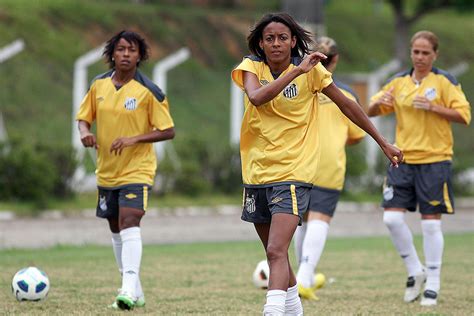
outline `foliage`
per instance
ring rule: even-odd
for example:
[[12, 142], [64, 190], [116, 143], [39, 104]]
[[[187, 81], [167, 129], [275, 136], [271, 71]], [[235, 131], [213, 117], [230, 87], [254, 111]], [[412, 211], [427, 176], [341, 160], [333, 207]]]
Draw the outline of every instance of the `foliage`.
[[68, 146], [57, 146], [45, 143], [33, 144], [28, 143], [20, 139], [16, 139], [7, 144], [3, 144], [0, 148], [0, 188], [0, 200], [15, 201], [27, 201], [32, 202], [36, 209], [44, 209], [47, 205], [48, 200], [54, 198], [59, 199], [73, 196], [70, 188], [69, 183], [76, 166], [75, 159], [73, 155], [74, 151]]
[[238, 149], [223, 145], [219, 146], [207, 142], [203, 138], [196, 136], [190, 136], [183, 139], [177, 145], [176, 151], [179, 158], [179, 165], [178, 169], [169, 156], [165, 160], [159, 167], [159, 175], [162, 179], [165, 190], [169, 193], [178, 193], [186, 195], [195, 196], [202, 194], [215, 192], [228, 194], [237, 192], [241, 190], [241, 176], [240, 163]]

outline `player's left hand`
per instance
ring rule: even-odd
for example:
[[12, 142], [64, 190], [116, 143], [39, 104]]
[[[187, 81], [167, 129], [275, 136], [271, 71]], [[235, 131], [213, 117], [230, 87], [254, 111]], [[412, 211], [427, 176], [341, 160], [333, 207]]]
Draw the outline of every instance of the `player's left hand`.
[[414, 98], [413, 103], [413, 107], [417, 109], [421, 109], [427, 111], [431, 110], [432, 105], [431, 104], [431, 103], [427, 98], [423, 96], [418, 95]]
[[121, 155], [122, 152], [125, 147], [128, 147], [134, 145], [134, 142], [132, 138], [125, 137], [122, 137], [115, 139], [112, 143], [110, 150], [110, 153], [117, 155]]
[[399, 163], [403, 162], [404, 157], [403, 153], [400, 149], [393, 145], [389, 143], [386, 143], [382, 148], [384, 152], [384, 153], [390, 161], [391, 162], [391, 166], [398, 168]]

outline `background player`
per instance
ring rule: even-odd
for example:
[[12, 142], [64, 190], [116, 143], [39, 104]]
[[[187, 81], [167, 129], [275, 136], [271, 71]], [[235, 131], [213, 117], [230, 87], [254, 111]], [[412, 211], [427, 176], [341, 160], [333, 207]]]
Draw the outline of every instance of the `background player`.
[[[408, 278], [404, 301], [413, 302], [418, 298], [423, 284], [427, 280], [420, 305], [436, 305], [440, 286], [440, 274], [444, 244], [444, 240], [441, 228], [441, 213], [454, 214], [454, 203], [451, 182], [451, 163], [453, 155], [453, 137], [450, 122], [469, 124], [471, 119], [470, 106], [459, 84], [453, 76], [442, 70], [432, 67], [438, 55], [438, 37], [430, 31], [419, 31], [411, 38], [411, 61], [414, 68], [396, 75], [372, 98], [368, 112], [369, 116], [384, 115], [395, 111], [396, 119], [396, 144], [404, 151], [405, 161], [398, 169], [388, 167], [386, 183], [383, 192], [384, 221], [390, 232], [392, 240], [406, 266]], [[412, 233], [404, 221], [405, 210], [415, 211], [418, 204], [420, 211], [426, 269], [422, 266], [413, 243]]]
[[[95, 78], [81, 105], [77, 118], [82, 143], [86, 147], [95, 147], [97, 151], [97, 175], [98, 195], [97, 216], [108, 220], [112, 236], [113, 249], [119, 269], [122, 274], [122, 283], [120, 292], [112, 306], [130, 310], [135, 306], [143, 306], [145, 302], [139, 276], [142, 253], [142, 244], [140, 228], [140, 222], [147, 208], [148, 195], [154, 180], [157, 163], [152, 143], [174, 138], [174, 124], [169, 112], [168, 102], [161, 90], [146, 77], [137, 70], [139, 64], [148, 58], [148, 46], [143, 38], [136, 33], [122, 30], [108, 41], [103, 54], [110, 66], [111, 70]], [[97, 138], [90, 130], [91, 125], [95, 120], [97, 129]]]
[[[346, 159], [345, 146], [359, 143], [366, 134], [343, 114], [334, 102], [323, 94], [318, 94], [318, 101], [319, 105], [317, 121], [321, 152], [316, 179], [311, 191], [308, 211], [305, 215], [307, 221], [297, 228], [294, 237], [295, 252], [299, 263], [297, 278], [300, 296], [305, 299], [316, 300], [314, 278], [314, 273], [324, 248], [329, 228], [329, 224], [333, 216], [343, 186], [346, 167]], [[318, 51], [326, 55], [327, 59], [321, 60], [321, 64], [330, 72], [334, 73], [339, 57], [336, 41], [327, 37], [320, 37], [317, 42]], [[349, 87], [333, 78], [336, 86], [349, 98], [358, 102], [357, 97]]]

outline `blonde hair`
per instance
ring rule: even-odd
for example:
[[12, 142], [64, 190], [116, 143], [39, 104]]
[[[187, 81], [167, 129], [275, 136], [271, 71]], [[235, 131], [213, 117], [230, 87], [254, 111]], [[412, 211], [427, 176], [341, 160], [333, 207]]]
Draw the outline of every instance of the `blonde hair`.
[[412, 36], [410, 43], [413, 45], [414, 41], [420, 38], [426, 39], [426, 40], [430, 42], [432, 46], [434, 51], [437, 52], [438, 50], [439, 41], [437, 36], [432, 32], [424, 30], [416, 33]]
[[328, 58], [324, 60], [321, 60], [321, 62], [326, 68], [332, 61], [334, 56], [338, 55], [338, 51], [337, 44], [334, 39], [330, 38], [331, 37], [322, 36], [317, 39], [316, 42], [317, 45], [316, 50], [326, 55]]

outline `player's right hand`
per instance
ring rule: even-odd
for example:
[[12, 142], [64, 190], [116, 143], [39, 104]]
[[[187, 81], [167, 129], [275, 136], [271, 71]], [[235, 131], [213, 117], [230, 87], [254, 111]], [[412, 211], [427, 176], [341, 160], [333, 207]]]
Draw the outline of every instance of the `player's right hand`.
[[319, 52], [313, 52], [305, 57], [299, 66], [300, 69], [305, 73], [309, 72], [314, 66], [322, 60], [327, 58], [327, 56]]
[[385, 91], [383, 95], [378, 99], [379, 104], [382, 105], [393, 107], [394, 97], [392, 93], [394, 88], [392, 86], [389, 90]]
[[86, 133], [82, 133], [81, 136], [81, 141], [85, 148], [86, 147], [94, 147], [96, 150], [98, 147], [95, 135], [92, 133], [88, 132]]

